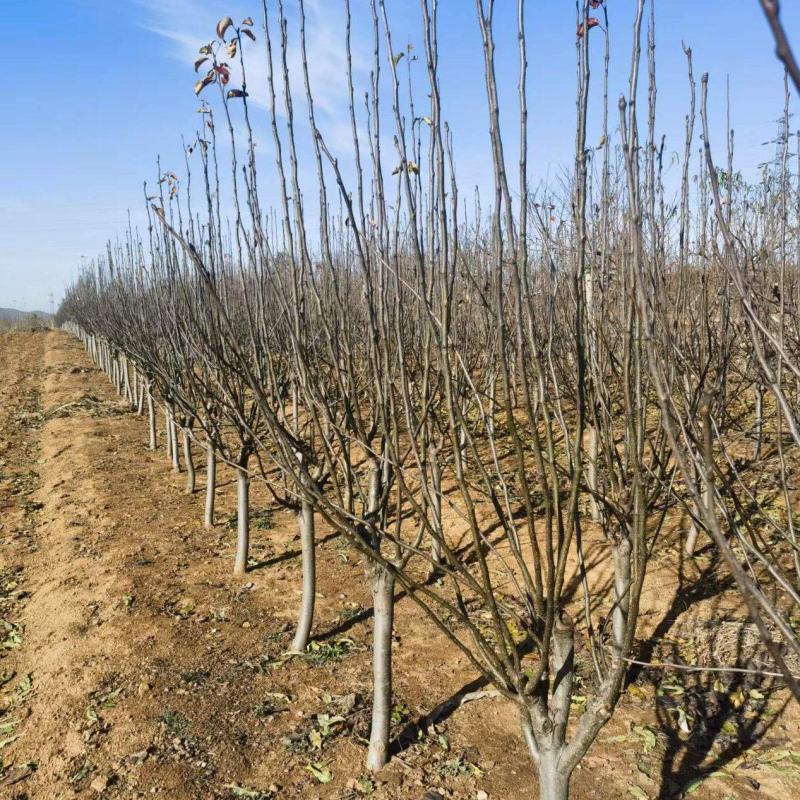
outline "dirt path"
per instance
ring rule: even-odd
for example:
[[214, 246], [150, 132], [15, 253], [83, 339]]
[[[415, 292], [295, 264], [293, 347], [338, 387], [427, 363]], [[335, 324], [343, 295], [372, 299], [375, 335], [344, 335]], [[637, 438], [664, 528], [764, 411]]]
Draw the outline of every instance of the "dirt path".
[[[320, 578], [315, 648], [307, 658], [284, 659], [300, 591], [299, 550], [292, 515], [272, 509], [255, 487], [252, 548], [257, 563], [244, 580], [232, 577], [234, 496], [229, 474], [222, 470], [218, 525], [209, 532], [202, 527], [202, 500], [183, 493], [183, 477], [170, 473], [162, 453], [146, 451], [146, 422], [127, 410], [75, 340], [62, 333], [0, 335], [0, 636], [5, 637], [0, 650], [0, 798], [130, 797], [199, 798], [474, 798], [484, 790], [491, 800], [535, 798], [533, 773], [520, 743], [514, 711], [501, 699], [472, 701], [419, 736], [412, 724], [460, 690], [479, 689], [467, 664], [405, 599], [399, 602], [395, 648], [396, 734], [403, 750], [377, 781], [363, 776], [363, 737], [368, 731], [371, 620], [361, 565], [331, 531], [320, 530]], [[783, 694], [770, 695], [763, 716], [745, 703], [740, 713], [751, 713], [751, 738], [743, 740], [745, 718], [736, 717], [736, 737], [700, 747], [680, 738], [676, 716], [655, 701], [661, 688], [638, 682], [574, 779], [574, 797], [675, 797], [701, 775], [693, 796], [701, 798], [789, 797], [799, 788], [792, 746], [797, 717], [781, 713]], [[665, 594], [665, 585], [655, 584], [652, 595]], [[653, 610], [648, 629], [659, 622]]]
[[[253, 552], [262, 565], [242, 580], [231, 576], [234, 500], [229, 477], [223, 473], [218, 526], [209, 533], [200, 524], [198, 499], [182, 493], [183, 478], [170, 473], [161, 454], [144, 449], [144, 421], [129, 413], [77, 343], [63, 334], [19, 335], [3, 343], [2, 382], [12, 388], [2, 407], [26, 409], [22, 415], [8, 414], [4, 457], [25, 479], [32, 501], [8, 497], [14, 516], [4, 516], [4, 530], [13, 532], [3, 560], [26, 594], [11, 601], [21, 640], [2, 663], [11, 677], [4, 687], [5, 716], [18, 739], [4, 747], [5, 781], [0, 788], [22, 797], [106, 796], [233, 797], [238, 788], [281, 797], [345, 796], [363, 771], [361, 738], [367, 733], [370, 622], [362, 569], [332, 533], [321, 530], [321, 555], [336, 571], [321, 576], [317, 630], [326, 635], [311, 658], [282, 663], [299, 591], [299, 555], [290, 514], [255, 511]], [[418, 684], [403, 666], [420, 658], [439, 664], [437, 638], [412, 626], [397, 642], [397, 731], [474, 677], [458, 659], [437, 671], [443, 682], [434, 692]], [[397, 761], [377, 789], [384, 796], [404, 796], [403, 785], [415, 793], [449, 782], [474, 787], [478, 782], [477, 748], [460, 760], [439, 744], [425, 744], [425, 761], [458, 763], [433, 774]], [[321, 751], [310, 746], [309, 735], [324, 713], [348, 720], [335, 725]], [[493, 765], [508, 746], [520, 748], [514, 727], [487, 747], [484, 762]], [[334, 780], [322, 785], [307, 767], [313, 763], [331, 771]]]

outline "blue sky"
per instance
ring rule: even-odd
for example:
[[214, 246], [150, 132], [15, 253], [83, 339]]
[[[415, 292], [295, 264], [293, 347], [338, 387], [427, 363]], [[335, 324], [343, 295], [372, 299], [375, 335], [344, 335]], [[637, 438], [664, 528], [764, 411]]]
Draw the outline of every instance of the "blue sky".
[[[192, 140], [198, 119], [191, 61], [199, 46], [212, 37], [214, 24], [220, 16], [254, 17], [258, 39], [250, 54], [250, 81], [262, 178], [270, 200], [271, 141], [265, 111], [257, 105], [265, 99], [260, 0], [3, 0], [3, 26], [14, 45], [5, 65], [6, 87], [0, 129], [0, 306], [46, 309], [51, 291], [57, 300], [83, 262], [101, 252], [107, 239], [125, 230], [129, 212], [134, 225], [143, 223], [142, 182], [154, 180], [158, 155], [164, 168], [182, 171], [181, 135]], [[658, 131], [667, 135], [667, 152], [681, 151], [688, 92], [681, 39], [693, 48], [696, 77], [709, 70], [714, 145], [723, 159], [725, 84], [730, 75], [737, 166], [749, 175], [774, 150], [761, 144], [773, 137], [783, 104], [782, 74], [757, 0], [657, 0]], [[574, 135], [575, 11], [571, 0], [528, 0], [527, 9], [529, 76], [530, 165], [532, 182], [557, 176], [571, 161]], [[491, 176], [479, 34], [473, 0], [440, 0], [441, 83], [445, 115], [454, 131], [456, 164], [463, 195], [475, 185], [487, 187]], [[318, 124], [335, 148], [346, 153], [347, 135], [343, 48], [343, 0], [307, 0], [310, 74], [319, 107]], [[515, 98], [517, 75], [514, 0], [496, 0], [497, 61], [511, 165], [515, 162]], [[627, 84], [634, 0], [608, 0], [612, 43], [611, 106]], [[387, 0], [396, 47], [411, 43], [422, 53], [418, 0]], [[370, 57], [368, 0], [351, 0], [354, 17], [354, 53], [357, 81], [367, 81]], [[592, 31], [595, 66], [592, 104], [600, 104], [601, 37]], [[787, 30], [800, 31], [800, 3], [783, 3]], [[593, 116], [589, 140], [600, 139], [599, 121]], [[418, 114], [425, 114], [423, 92], [416, 97]], [[293, 81], [302, 79], [293, 60]]]

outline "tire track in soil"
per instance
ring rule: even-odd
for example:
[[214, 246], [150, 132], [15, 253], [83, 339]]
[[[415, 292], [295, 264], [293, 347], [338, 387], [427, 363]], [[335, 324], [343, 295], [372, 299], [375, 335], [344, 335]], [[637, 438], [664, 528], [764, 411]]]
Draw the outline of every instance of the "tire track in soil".
[[0, 777], [9, 782], [24, 780], [34, 766], [14, 763], [6, 750], [20, 736], [30, 709], [21, 707], [28, 693], [29, 677], [25, 670], [21, 650], [26, 638], [25, 610], [30, 594], [28, 586], [28, 563], [38, 548], [37, 528], [40, 505], [37, 496], [40, 485], [39, 469], [41, 462], [37, 432], [41, 424], [41, 365], [44, 348], [44, 334], [24, 336], [5, 333], [0, 335], [0, 739], [7, 744], [0, 750]]
[[[104, 560], [91, 552], [92, 542], [101, 532], [101, 515], [91, 510], [95, 499], [91, 484], [93, 433], [87, 419], [74, 425], [54, 411], [73, 397], [92, 376], [92, 370], [66, 364], [61, 347], [63, 336], [50, 332], [17, 338], [16, 347], [9, 347], [10, 372], [24, 371], [19, 391], [39, 398], [33, 425], [12, 427], [11, 445], [18, 450], [35, 448], [38, 452], [34, 527], [31, 533], [33, 544], [15, 556], [22, 556], [24, 585], [28, 598], [20, 613], [23, 641], [14, 656], [15, 689], [6, 701], [7, 715], [24, 719], [15, 730], [19, 737], [8, 750], [7, 759], [13, 762], [5, 777], [15, 797], [64, 797], [79, 787], [82, 764], [89, 739], [76, 721], [85, 711], [85, 699], [93, 690], [109, 661], [126, 656], [124, 640], [116, 636], [113, 627], [103, 629], [103, 609], [114, 595], [121, 580]], [[29, 437], [35, 430], [38, 446]]]

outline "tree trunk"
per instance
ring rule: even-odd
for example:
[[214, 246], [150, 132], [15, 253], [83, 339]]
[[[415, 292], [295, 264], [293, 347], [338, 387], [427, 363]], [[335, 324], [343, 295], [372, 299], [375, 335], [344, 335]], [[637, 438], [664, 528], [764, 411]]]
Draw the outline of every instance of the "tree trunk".
[[464, 423], [459, 426], [459, 448], [461, 460], [463, 468], [466, 468], [467, 464], [467, 452], [468, 448], [467, 431], [467, 425], [466, 420], [468, 405], [466, 399], [462, 399], [461, 404], [461, 413], [464, 420]]
[[[693, 518], [691, 524], [684, 546], [684, 552], [686, 556], [690, 558], [694, 556], [697, 544], [697, 540], [699, 535], [699, 529]], [[704, 487], [701, 490], [701, 495], [704, 507], [705, 506], [707, 493]], [[698, 513], [698, 516], [702, 517], [702, 509], [698, 509], [696, 513]]]
[[[439, 453], [438, 448], [431, 446], [429, 453], [431, 484], [431, 508], [432, 526], [438, 535], [442, 537], [441, 514], [441, 475], [439, 463]], [[431, 574], [439, 573], [439, 568], [442, 564], [442, 554], [441, 539], [435, 535], [431, 535], [431, 549], [432, 567]]]
[[215, 494], [216, 482], [216, 454], [213, 445], [209, 444], [207, 452], [206, 489], [204, 524], [206, 528], [211, 528], [214, 524]]
[[192, 454], [190, 430], [188, 426], [182, 429], [183, 439], [184, 460], [186, 465], [187, 473], [187, 477], [186, 494], [193, 494], [195, 491], [195, 486], [196, 480], [195, 471]]
[[755, 420], [755, 435], [754, 454], [753, 458], [757, 463], [760, 459], [762, 443], [763, 431], [763, 388], [761, 384], [757, 384], [756, 389]]
[[687, 557], [693, 557], [696, 547], [697, 539], [699, 534], [699, 530], [694, 520], [692, 520], [690, 526], [684, 545], [684, 552]]
[[147, 391], [147, 399], [149, 423], [149, 450], [156, 450], [157, 445], [156, 426], [156, 419], [154, 403], [151, 393], [148, 386]]
[[571, 697], [575, 666], [574, 661], [574, 644], [575, 640], [574, 623], [568, 614], [562, 611], [557, 613], [550, 642], [549, 673], [552, 684], [548, 710], [540, 710], [533, 700], [531, 705], [520, 709], [522, 732], [532, 760], [538, 771], [540, 800], [568, 800], [571, 771], [562, 764], [571, 705]]
[[171, 444], [172, 470], [178, 474], [181, 470], [179, 449], [178, 444], [177, 425], [175, 418], [174, 410], [170, 407], [169, 420], [169, 425], [171, 440]]
[[172, 440], [169, 409], [165, 404], [164, 409], [165, 425], [164, 429], [165, 435], [165, 443], [167, 460], [172, 461]]
[[612, 619], [613, 637], [612, 645], [616, 655], [621, 656], [623, 647], [628, 618], [631, 578], [631, 549], [629, 540], [623, 537], [618, 543], [612, 544], [612, 558], [614, 570], [615, 602]]
[[588, 485], [591, 491], [589, 497], [591, 519], [596, 523], [600, 521], [600, 509], [595, 495], [598, 486], [597, 477], [598, 441], [598, 433], [596, 428], [592, 425], [588, 430], [589, 440], [589, 451], [588, 456], [587, 479]]
[[145, 384], [144, 379], [137, 372], [137, 415], [142, 416], [144, 408]]
[[550, 658], [550, 676], [552, 681], [551, 712], [553, 726], [552, 735], [552, 746], [546, 749], [550, 751], [562, 747], [566, 738], [569, 716], [571, 709], [571, 696], [575, 670], [574, 655], [575, 634], [574, 622], [565, 611], [561, 610], [555, 620], [551, 637]]
[[249, 454], [246, 450], [242, 450], [237, 464], [237, 541], [234, 574], [239, 575], [244, 575], [247, 568], [249, 545], [249, 476], [247, 470]]
[[380, 464], [377, 458], [371, 458], [369, 466], [368, 493], [367, 500], [367, 513], [371, 516], [377, 513], [380, 499], [381, 485], [380, 479], [381, 477]]
[[379, 771], [387, 762], [389, 757], [389, 738], [392, 708], [392, 655], [391, 651], [394, 608], [394, 578], [386, 569], [375, 566], [372, 575], [372, 589], [374, 616], [373, 641], [373, 695], [371, 729], [367, 761], [367, 768], [373, 772]]
[[487, 433], [490, 438], [493, 438], [495, 434], [495, 421], [497, 405], [496, 399], [497, 393], [497, 374], [493, 373], [490, 381], [489, 390], [489, 403], [487, 415]]
[[298, 516], [302, 555], [302, 564], [303, 578], [301, 607], [298, 625], [291, 649], [295, 652], [304, 652], [307, 646], [313, 622], [315, 602], [315, 541], [313, 507], [307, 500], [303, 500], [300, 512]]
[[123, 357], [122, 361], [123, 377], [123, 391], [125, 399], [132, 408], [134, 405], [134, 400], [130, 378], [129, 367], [127, 357]]
[[539, 794], [540, 800], [567, 800], [569, 793], [569, 775], [564, 775], [558, 764], [558, 750], [554, 752], [545, 752], [540, 754], [538, 766], [539, 788]]

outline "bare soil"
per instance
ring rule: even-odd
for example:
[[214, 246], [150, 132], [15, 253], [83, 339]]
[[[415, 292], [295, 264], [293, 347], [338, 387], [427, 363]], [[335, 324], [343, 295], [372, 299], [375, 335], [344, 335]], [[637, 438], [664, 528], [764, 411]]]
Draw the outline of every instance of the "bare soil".
[[[519, 800], [537, 797], [535, 776], [521, 741], [514, 708], [479, 682], [463, 656], [437, 632], [408, 597], [398, 599], [395, 641], [395, 758], [379, 777], [364, 775], [364, 741], [369, 722], [371, 616], [363, 566], [334, 532], [319, 528], [319, 594], [314, 647], [307, 657], [286, 657], [300, 591], [300, 557], [294, 516], [272, 507], [256, 482], [253, 486], [253, 564], [244, 579], [232, 576], [235, 533], [235, 489], [230, 471], [221, 467], [217, 525], [210, 531], [202, 526], [202, 496], [184, 494], [184, 476], [171, 473], [162, 451], [148, 452], [146, 421], [128, 410], [76, 341], [62, 332], [0, 332], [0, 798], [144, 797], [185, 798], [438, 798]], [[573, 797], [582, 798], [784, 798], [800, 796], [800, 719], [786, 691], [761, 678], [632, 668], [628, 688], [617, 712], [573, 778]], [[643, 602], [641, 657], [705, 664], [710, 657], [752, 662], [757, 648], [743, 624], [742, 611], [709, 551], [680, 564], [674, 540], [664, 541], [649, 576]], [[602, 541], [589, 544], [591, 579], [599, 588], [608, 585]], [[425, 724], [433, 709], [452, 700], [434, 725]], [[584, 647], [578, 654], [588, 683], [591, 669]], [[583, 600], [574, 577], [576, 614]]]

